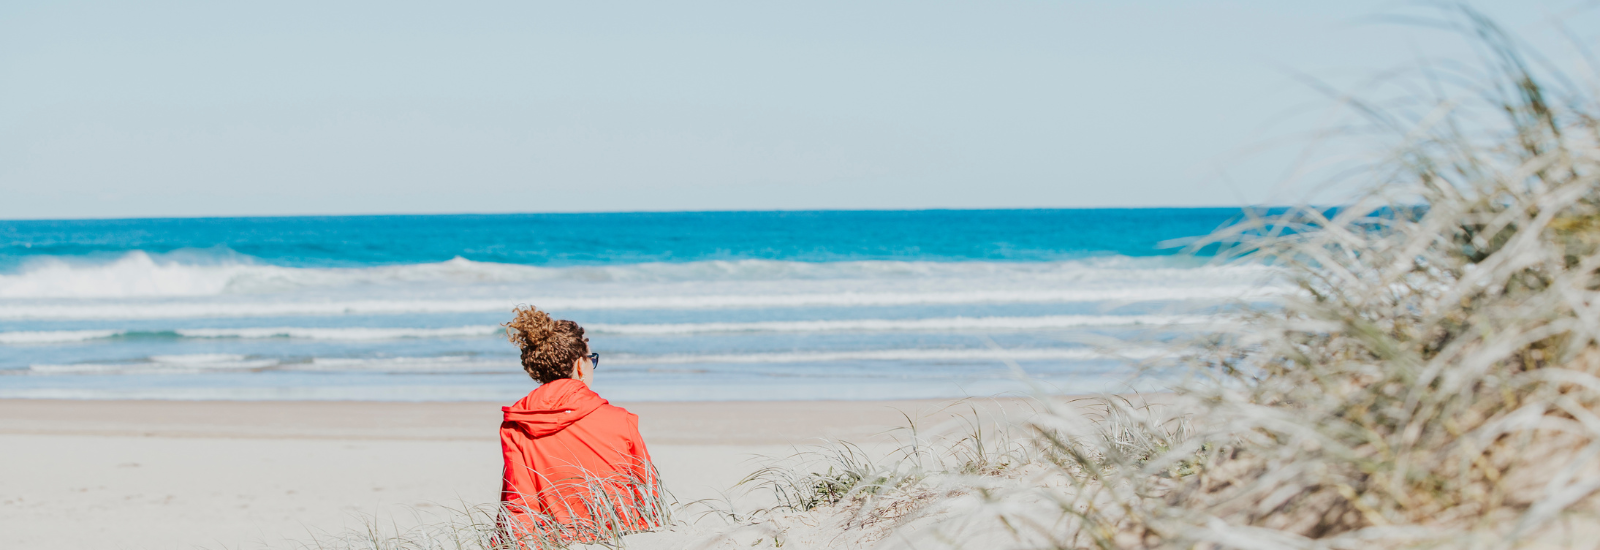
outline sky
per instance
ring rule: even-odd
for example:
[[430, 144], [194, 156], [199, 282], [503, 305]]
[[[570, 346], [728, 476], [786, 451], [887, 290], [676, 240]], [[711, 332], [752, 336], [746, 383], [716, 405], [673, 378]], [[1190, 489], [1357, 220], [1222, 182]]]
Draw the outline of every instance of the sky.
[[[1295, 76], [1306, 73], [1343, 87], [1411, 59], [1467, 53], [1460, 41], [1438, 32], [1372, 20], [1406, 5], [1365, 0], [1109, 1], [640, 2], [176, 1], [8, 1], [0, 5], [0, 219], [500, 212], [1216, 206], [1295, 203], [1307, 191], [1282, 182], [1297, 160], [1294, 136], [1313, 128], [1331, 102]], [[1533, 43], [1552, 43], [1555, 18], [1592, 43], [1594, 13], [1571, 15], [1574, 1], [1526, 0], [1472, 3]]]

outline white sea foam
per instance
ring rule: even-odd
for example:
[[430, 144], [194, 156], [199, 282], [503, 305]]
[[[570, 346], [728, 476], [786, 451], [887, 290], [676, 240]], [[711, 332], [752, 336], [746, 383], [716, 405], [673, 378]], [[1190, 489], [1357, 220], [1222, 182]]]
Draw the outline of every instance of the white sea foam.
[[258, 264], [233, 258], [199, 264], [160, 260], [142, 251], [133, 251], [111, 262], [95, 263], [49, 258], [34, 260], [18, 273], [0, 275], [0, 298], [107, 298], [130, 297], [185, 297], [289, 291], [296, 289], [411, 282], [450, 282], [459, 284], [534, 281], [559, 276], [559, 271], [539, 267], [473, 262], [459, 258], [440, 263], [362, 268], [295, 268]]
[[882, 350], [709, 354], [691, 354], [605, 358], [610, 362], [622, 364], [685, 364], [708, 363], [818, 363], [848, 361], [907, 361], [930, 362], [955, 361], [963, 362], [1012, 360], [1021, 361], [1055, 360], [1136, 359], [1152, 358], [1166, 354], [1164, 350], [1148, 348], [1132, 348], [1113, 352], [1081, 348], [1033, 349], [919, 349]]
[[138, 361], [99, 363], [95, 362], [68, 364], [35, 364], [18, 371], [0, 371], [0, 373], [35, 375], [159, 375], [213, 373], [230, 373], [245, 374], [263, 370], [286, 371], [408, 373], [494, 373], [519, 372], [516, 358], [487, 359], [471, 356], [400, 357], [394, 358], [323, 358], [285, 363], [277, 359], [257, 358], [233, 354], [154, 355]]
[[116, 363], [42, 364], [30, 365], [27, 370], [30, 374], [53, 375], [76, 374], [188, 374], [210, 372], [233, 372], [248, 371], [273, 367], [280, 364], [276, 359], [252, 359], [242, 355], [224, 354], [184, 354], [180, 355], [157, 355], [140, 362]]
[[709, 333], [767, 332], [908, 331], [991, 331], [1056, 329], [1103, 326], [1163, 326], [1212, 323], [1218, 321], [1214, 317], [1165, 315], [1095, 316], [1066, 315], [1061, 316], [1011, 317], [963, 317], [908, 319], [877, 319], [708, 323], [655, 324], [618, 324], [590, 323], [586, 328], [600, 334], [646, 335], [683, 335]]
[[367, 328], [363, 327], [321, 328], [287, 327], [265, 328], [185, 329], [174, 330], [176, 334], [186, 338], [223, 339], [232, 338], [247, 339], [284, 338], [318, 340], [340, 340], [353, 341], [407, 339], [476, 337], [494, 334], [503, 328], [491, 325], [442, 328]]
[[521, 370], [515, 358], [487, 358], [472, 356], [436, 356], [429, 357], [353, 358], [314, 358], [311, 362], [283, 365], [280, 370], [340, 372], [358, 371], [404, 373], [515, 373]]
[[[596, 335], [638, 336], [606, 353], [605, 364], [624, 374], [611, 380], [639, 380], [652, 399], [662, 396], [648, 372], [805, 374], [813, 383], [836, 387], [833, 376], [858, 364], [890, 381], [870, 393], [880, 397], [945, 376], [939, 365], [999, 366], [1004, 359], [1056, 371], [1095, 370], [1117, 360], [1159, 357], [1164, 351], [1147, 349], [1112, 352], [1024, 338], [1040, 348], [998, 350], [961, 348], [974, 343], [966, 333], [1044, 331], [1099, 327], [1150, 327], [1159, 331], [1219, 322], [1204, 315], [1066, 315], [1097, 311], [1095, 305], [1170, 301], [1173, 307], [1140, 310], [1188, 313], [1228, 300], [1273, 300], [1286, 289], [1256, 286], [1272, 274], [1260, 266], [1204, 266], [1186, 259], [1112, 257], [1056, 262], [914, 261], [803, 262], [756, 260], [547, 267], [454, 260], [433, 263], [351, 268], [298, 268], [271, 265], [239, 254], [187, 251], [167, 254], [134, 252], [115, 258], [35, 257], [19, 268], [0, 271], [0, 320], [16, 331], [0, 334], [0, 373], [25, 376], [0, 385], [0, 394], [35, 396], [85, 395], [205, 398], [440, 398], [459, 388], [522, 388], [485, 373], [520, 376], [514, 348], [452, 339], [492, 339], [502, 327], [462, 324], [502, 319], [514, 305], [532, 304], [570, 318], [604, 318], [610, 322], [585, 325]], [[766, 335], [898, 331], [925, 334], [880, 339], [908, 349], [857, 350], [853, 338], [796, 338]], [[96, 375], [205, 375], [129, 381]], [[781, 393], [796, 386], [787, 382], [751, 386]], [[697, 386], [682, 395], [698, 399], [711, 395]], [[237, 322], [205, 321], [211, 318], [255, 319]], [[499, 350], [486, 354], [464, 354], [467, 349]], [[241, 328], [216, 328], [220, 324], [259, 325]], [[725, 395], [763, 395], [741, 389]], [[788, 398], [809, 398], [820, 394], [800, 392]], [[309, 341], [354, 343], [320, 346]], [[740, 335], [701, 339], [701, 334]], [[508, 398], [526, 389], [506, 389]]]
[[231, 281], [250, 272], [282, 271], [286, 268], [235, 263], [216, 265], [190, 265], [173, 262], [158, 262], [145, 252], [135, 250], [110, 263], [86, 264], [54, 258], [35, 259], [20, 273], [0, 275], [0, 298], [70, 297], [75, 298], [153, 296], [198, 296], [219, 294], [226, 291]]
[[[281, 371], [398, 373], [445, 373], [458, 374], [519, 372], [515, 357], [448, 356], [371, 358], [314, 358], [310, 361], [284, 362], [276, 359], [227, 354], [154, 355], [143, 361], [109, 363], [35, 364], [16, 374], [47, 375], [159, 375], [213, 373], [247, 373], [264, 370]], [[611, 354], [603, 359], [607, 365], [777, 364], [857, 362], [993, 363], [1005, 360], [1036, 361], [1137, 360], [1163, 356], [1167, 350], [1152, 348], [1133, 348], [1112, 351], [1075, 347], [1070, 348], [998, 349], [938, 349], [916, 348], [899, 349], [649, 355], [643, 354]], [[693, 369], [673, 372], [701, 372]]]
[[78, 342], [113, 337], [122, 334], [124, 331], [106, 330], [75, 330], [71, 331], [22, 331], [0, 332], [0, 344], [36, 344]]
[[176, 329], [166, 331], [104, 330], [39, 331], [0, 332], [0, 344], [23, 344], [68, 343], [129, 336], [173, 337], [195, 339], [272, 339], [277, 338], [294, 339], [360, 341], [410, 339], [480, 337], [496, 334], [504, 329], [493, 325], [481, 325], [443, 328], [389, 328], [343, 327], [327, 328], [305, 327], [219, 328]]
[[[643, 355], [639, 354], [608, 354], [603, 357], [604, 365], [774, 364], [789, 363], [824, 363], [858, 361], [970, 362], [1073, 360], [1129, 360], [1146, 359], [1165, 355], [1168, 351], [1154, 348], [1132, 348], [1114, 351], [1075, 347], [1071, 348], [999, 349], [974, 348], [962, 349], [940, 349], [910, 348], [902, 349], [732, 353]], [[514, 358], [499, 359], [471, 357], [401, 357], [397, 358], [318, 358], [308, 363], [285, 364], [278, 368], [286, 370], [409, 372], [515, 372], [518, 368]]]
[[851, 307], [1037, 303], [1254, 300], [1269, 299], [1284, 293], [1285, 288], [1239, 286], [1136, 288], [994, 290], [906, 292], [856, 292], [738, 295], [598, 296], [594, 297], [531, 296], [518, 299], [277, 301], [225, 302], [115, 302], [88, 304], [70, 303], [23, 303], [0, 306], [0, 319], [25, 320], [52, 320], [224, 318], [495, 312], [506, 311], [518, 304], [538, 304], [542, 309], [560, 311], [613, 310], [686, 310], [815, 307]]
[[[826, 363], [857, 361], [974, 362], [1065, 360], [1132, 360], [1156, 357], [1167, 352], [1163, 350], [1141, 348], [1110, 352], [1081, 348], [1058, 349], [898, 349], [853, 351], [643, 355], [618, 354], [604, 356], [603, 364], [640, 366], [661, 365]], [[309, 371], [347, 371], [414, 373], [424, 372], [443, 373], [517, 372], [519, 368], [513, 358], [497, 360], [486, 358], [458, 357], [402, 357], [386, 358], [316, 359], [308, 363], [284, 364], [278, 370]], [[695, 369], [677, 372], [700, 372]]]
[[[1164, 391], [1171, 381], [1153, 377], [1130, 379], [1123, 373], [1083, 373], [1047, 379], [1036, 378], [1026, 383], [1003, 378], [951, 379], [856, 378], [845, 381], [823, 377], [799, 378], [785, 376], [780, 383], [750, 379], [719, 383], [712, 390], [703, 378], [652, 377], [647, 383], [600, 383], [605, 396], [615, 401], [800, 400], [956, 399], [981, 395], [1025, 395], [1038, 391], [1066, 395], [1101, 392]], [[282, 400], [439, 401], [511, 402], [522, 397], [532, 385], [531, 380], [511, 383], [500, 377], [475, 377], [418, 384], [396, 384], [374, 381], [351, 385], [326, 386], [291, 384], [265, 386], [109, 385], [54, 387], [17, 387], [0, 385], [0, 397], [41, 399]]]
[[[962, 317], [907, 319], [877, 319], [647, 324], [590, 323], [585, 328], [597, 334], [636, 335], [686, 335], [716, 333], [804, 333], [849, 331], [868, 332], [921, 331], [1014, 331], [1127, 326], [1161, 327], [1218, 323], [1219, 318], [1194, 315], [1162, 315], [1096, 316], [1067, 315], [1061, 316], [1011, 317]], [[471, 325], [445, 328], [316, 327], [189, 328], [146, 333], [120, 330], [26, 331], [0, 332], [0, 344], [28, 344], [69, 343], [142, 334], [164, 334], [193, 339], [290, 339], [356, 341], [486, 337], [500, 334], [504, 329], [496, 325]]]
[[650, 263], [604, 266], [545, 267], [470, 261], [459, 257], [445, 262], [357, 268], [296, 268], [258, 264], [246, 257], [227, 256], [206, 263], [182, 262], [135, 251], [109, 262], [91, 263], [53, 258], [34, 259], [17, 273], [0, 274], [0, 299], [77, 298], [190, 297], [283, 292], [310, 289], [422, 283], [447, 286], [530, 283], [554, 281], [589, 283], [631, 283], [705, 281], [776, 281], [846, 279], [889, 280], [944, 278], [1003, 280], [1016, 277], [1039, 278], [1077, 286], [1098, 281], [1128, 284], [1182, 282], [1235, 285], [1270, 274], [1256, 266], [1178, 267], [1166, 258], [1140, 259], [1117, 257], [1061, 262], [956, 262], [882, 261], [818, 262], [756, 260]]

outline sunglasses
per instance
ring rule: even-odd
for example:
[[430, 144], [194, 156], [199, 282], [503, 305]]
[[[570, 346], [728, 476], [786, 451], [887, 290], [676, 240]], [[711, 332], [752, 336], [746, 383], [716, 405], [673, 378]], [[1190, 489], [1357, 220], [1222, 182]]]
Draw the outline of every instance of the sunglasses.
[[600, 356], [597, 352], [595, 353], [591, 353], [587, 356], [591, 363], [591, 368], [597, 369], [600, 361]]

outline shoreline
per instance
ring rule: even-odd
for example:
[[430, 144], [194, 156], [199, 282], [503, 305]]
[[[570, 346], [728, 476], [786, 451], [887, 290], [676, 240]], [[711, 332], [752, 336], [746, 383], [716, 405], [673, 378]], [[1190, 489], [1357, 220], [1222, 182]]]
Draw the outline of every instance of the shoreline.
[[[482, 401], [424, 402], [355, 401], [238, 401], [16, 399], [0, 399], [0, 434], [25, 435], [121, 436], [232, 439], [399, 440], [467, 441], [488, 439], [497, 441], [500, 407], [508, 403]], [[612, 402], [640, 416], [640, 429], [647, 442], [674, 444], [796, 444], [820, 439], [865, 440], [905, 423], [907, 414], [915, 419], [957, 406], [953, 413], [976, 410], [986, 414], [1014, 414], [1028, 408], [1029, 398], [1004, 398], [802, 401], [658, 401]]]

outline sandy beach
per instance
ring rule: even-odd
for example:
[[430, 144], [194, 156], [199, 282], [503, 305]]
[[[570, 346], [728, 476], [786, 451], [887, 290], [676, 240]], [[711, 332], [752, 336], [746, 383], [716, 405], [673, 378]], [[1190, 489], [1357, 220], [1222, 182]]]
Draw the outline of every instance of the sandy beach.
[[1600, 4], [1570, 0], [1402, 2], [983, 2], [632, 3], [554, 2], [20, 2], [0, 12], [0, 388], [0, 550], [614, 550], [1459, 549], [1600, 550], [1600, 56]]
[[[0, 507], [0, 547], [38, 549], [122, 548], [140, 549], [288, 547], [320, 535], [359, 529], [373, 518], [401, 526], [447, 507], [494, 502], [499, 488], [498, 403], [0, 400]], [[950, 401], [787, 401], [745, 402], [618, 403], [641, 416], [641, 430], [669, 488], [680, 502], [719, 497], [757, 466], [754, 457], [788, 455], [794, 448], [828, 439], [887, 442], [908, 415], [936, 422]], [[1022, 408], [1021, 402], [977, 402], [985, 411]]]

